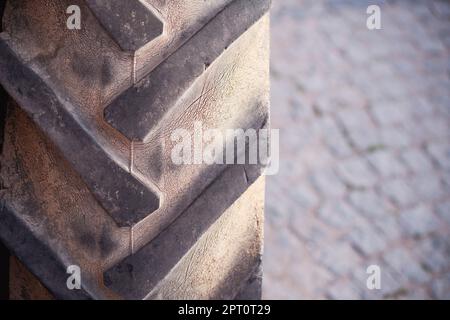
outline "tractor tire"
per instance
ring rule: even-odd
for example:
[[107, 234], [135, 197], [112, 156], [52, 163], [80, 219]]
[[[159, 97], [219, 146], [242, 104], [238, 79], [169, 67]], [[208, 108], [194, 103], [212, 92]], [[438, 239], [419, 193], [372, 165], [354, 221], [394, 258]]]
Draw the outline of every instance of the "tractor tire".
[[[261, 299], [264, 193], [264, 164], [209, 164], [203, 163], [173, 164], [172, 153], [175, 143], [171, 138], [175, 130], [181, 128], [195, 137], [198, 123], [205, 129], [269, 129], [269, 0], [129, 0], [8, 0], [0, 6], [3, 10], [0, 37], [0, 83], [4, 90], [1, 100], [1, 172], [0, 239], [10, 252], [10, 297], [16, 299], [50, 298], [63, 299]], [[71, 288], [68, 284], [70, 266], [78, 266], [81, 271], [81, 287]], [[79, 19], [80, 25], [72, 24], [72, 19]]]

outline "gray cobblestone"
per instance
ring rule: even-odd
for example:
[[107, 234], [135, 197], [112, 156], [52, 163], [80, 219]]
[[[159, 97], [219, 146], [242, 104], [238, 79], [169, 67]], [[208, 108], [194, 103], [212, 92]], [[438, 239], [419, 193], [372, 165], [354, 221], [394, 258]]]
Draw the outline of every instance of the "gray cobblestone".
[[[265, 263], [265, 268], [268, 268], [270, 270], [270, 274], [276, 277], [279, 277], [283, 275], [286, 269], [290, 266], [291, 256], [290, 247], [298, 241], [291, 233], [284, 229], [283, 232], [278, 232], [265, 240], [270, 240], [272, 245], [265, 248], [265, 254], [273, 258]], [[297, 250], [296, 254], [300, 254], [299, 250]]]
[[384, 216], [377, 219], [374, 222], [376, 229], [380, 232], [381, 236], [385, 238], [388, 241], [393, 241], [391, 242], [397, 241], [402, 238], [402, 231], [400, 226], [398, 222], [397, 216], [393, 214], [385, 214]]
[[[436, 118], [432, 117], [434, 118], [428, 118], [422, 119], [421, 124], [428, 132], [429, 139], [444, 139], [449, 137], [450, 135], [450, 123], [448, 119], [442, 118]], [[448, 148], [447, 151], [447, 162], [448, 160], [448, 151], [449, 153]]]
[[322, 121], [322, 126], [324, 134], [324, 139], [326, 144], [333, 154], [337, 157], [347, 157], [352, 154], [352, 150], [350, 146], [342, 133], [339, 129], [334, 119], [330, 118], [324, 118]]
[[387, 200], [379, 195], [375, 190], [371, 189], [372, 190], [356, 190], [351, 192], [349, 196], [350, 203], [358, 210], [358, 213], [368, 216], [370, 218], [381, 218], [385, 217], [387, 212], [392, 212], [393, 208]]
[[[311, 299], [395, 299], [450, 298], [450, 223], [449, 219], [450, 179], [450, 62], [450, 3], [446, 1], [381, 1], [383, 30], [370, 31], [365, 28], [366, 8], [375, 1], [345, 0], [274, 0], [272, 15], [272, 126], [281, 129], [280, 150], [280, 171], [278, 175], [267, 177], [266, 218], [263, 291], [264, 298]], [[381, 290], [368, 290], [366, 267], [374, 263], [381, 267]]]
[[349, 109], [341, 111], [337, 116], [338, 116], [339, 121], [347, 134], [352, 144], [360, 151], [364, 151], [372, 147], [380, 144], [380, 140], [377, 129], [374, 125], [365, 109], [358, 108], [360, 109]]
[[376, 152], [368, 156], [369, 162], [374, 166], [377, 171], [382, 177], [387, 178], [398, 176], [406, 175], [406, 167], [397, 159], [396, 155], [391, 152], [384, 150], [382, 151]]
[[369, 151], [374, 148], [376, 148], [382, 144], [377, 130], [373, 127], [370, 127], [366, 129], [360, 128], [352, 130], [348, 133], [349, 139], [354, 147], [355, 147], [357, 151]]
[[414, 287], [408, 290], [405, 290], [404, 294], [400, 296], [399, 297], [400, 300], [425, 300], [429, 298], [429, 294], [426, 289], [425, 289], [422, 287]]
[[314, 115], [313, 107], [305, 100], [307, 99], [302, 99], [300, 100], [298, 96], [295, 96], [290, 98], [289, 103], [290, 106], [289, 111], [293, 121], [308, 121], [312, 119], [313, 119]]
[[346, 242], [341, 241], [336, 243], [329, 243], [328, 245], [324, 246], [322, 250], [314, 252], [313, 255], [318, 262], [326, 267], [335, 274], [340, 277], [344, 277], [351, 274], [354, 269], [358, 268], [361, 262], [361, 258], [359, 256], [350, 245]]
[[407, 207], [412, 205], [416, 203], [417, 201], [416, 195], [409, 181], [403, 178], [397, 178], [384, 182], [380, 187], [380, 188], [384, 195], [391, 199], [394, 203], [400, 207]]
[[406, 277], [408, 280], [413, 281], [418, 283], [422, 283], [430, 280], [430, 276], [421, 266], [415, 258], [411, 256], [409, 252], [404, 248], [396, 248], [389, 251], [384, 255], [384, 259], [389, 266], [396, 272], [398, 277]]
[[[391, 298], [391, 296], [404, 291], [403, 282], [392, 269], [388, 266], [380, 259], [367, 259], [366, 263], [359, 268], [354, 270], [353, 279], [354, 279], [353, 283], [359, 288], [363, 294], [363, 299], [376, 299]], [[368, 290], [366, 283], [368, 276], [366, 272], [368, 266], [375, 265], [380, 266], [381, 286], [380, 290]]]
[[343, 280], [345, 281], [340, 281], [334, 284], [328, 289], [326, 297], [333, 300], [358, 300], [362, 298], [363, 296], [362, 290], [356, 286], [355, 286], [349, 281], [347, 281]]
[[328, 242], [332, 240], [331, 236], [333, 229], [318, 219], [315, 219], [312, 213], [308, 213], [306, 218], [299, 215], [294, 215], [292, 219], [290, 227], [293, 231], [304, 244], [305, 246], [314, 250], [319, 250], [323, 244]]
[[450, 276], [449, 274], [445, 274], [433, 280], [432, 285], [432, 293], [434, 298], [437, 299], [446, 300], [450, 300]]
[[446, 171], [448, 172], [441, 173], [443, 184], [444, 182], [444, 189], [447, 195], [450, 193], [450, 171]]
[[262, 283], [262, 288], [263, 292], [262, 297], [264, 299], [269, 299], [272, 297], [276, 297], [280, 300], [290, 300], [299, 299], [305, 296], [303, 292], [298, 288], [294, 286], [289, 282], [287, 278], [281, 278], [273, 276], [270, 272], [265, 272]]
[[423, 151], [419, 149], [415, 148], [413, 149], [409, 149], [402, 153], [401, 157], [402, 159], [406, 164], [410, 171], [415, 172], [427, 172], [429, 171], [433, 168], [432, 164], [430, 160], [427, 156], [424, 151]]
[[333, 95], [328, 95], [320, 96], [317, 101], [317, 106], [321, 111], [325, 113], [330, 112], [335, 112], [339, 109], [361, 109], [367, 105], [367, 99], [357, 88], [349, 86], [344, 86], [340, 85], [334, 92], [333, 90]]
[[436, 230], [439, 226], [439, 222], [434, 215], [432, 210], [428, 207], [424, 205], [420, 205], [417, 207], [404, 211], [400, 214], [400, 218], [399, 222], [403, 229], [406, 233], [412, 236], [422, 236], [426, 234]]
[[445, 144], [433, 144], [427, 147], [429, 148], [427, 149], [436, 162], [443, 168], [447, 170], [450, 170], [450, 146]]
[[311, 177], [311, 181], [313, 185], [316, 189], [318, 193], [324, 197], [334, 197], [338, 198], [343, 196], [346, 192], [346, 188], [344, 184], [339, 180], [333, 170], [329, 169], [322, 169], [314, 173]]
[[330, 283], [334, 280], [334, 276], [332, 274], [325, 266], [316, 264], [307, 252], [305, 248], [300, 248], [299, 252], [292, 256], [291, 264], [288, 268], [293, 272], [299, 274], [304, 274], [309, 276], [307, 277], [299, 277], [290, 279], [295, 285], [301, 288], [307, 294], [306, 298], [320, 294], [323, 295], [322, 288], [328, 287]]
[[370, 223], [367, 223], [355, 229], [348, 235], [348, 237], [354, 248], [366, 256], [371, 256], [380, 252], [386, 247], [387, 243], [387, 239], [383, 238], [381, 234], [374, 229]]
[[391, 100], [386, 103], [384, 103], [371, 109], [371, 111], [379, 125], [383, 126], [396, 125], [406, 121], [410, 120], [410, 114], [411, 106], [407, 104], [395, 103], [394, 104], [395, 100]]
[[279, 227], [283, 227], [286, 223], [286, 222], [289, 218], [289, 210], [284, 209], [279, 207], [277, 207], [270, 203], [268, 203], [265, 209], [268, 221], [269, 224]]
[[310, 210], [318, 206], [320, 200], [316, 192], [311, 188], [303, 184], [291, 189], [287, 191], [287, 194], [294, 199], [296, 203], [298, 208], [305, 211]]
[[366, 160], [362, 158], [353, 158], [344, 161], [338, 164], [337, 170], [338, 174], [343, 180], [346, 184], [352, 188], [361, 188], [370, 187], [374, 185], [376, 181], [376, 176], [370, 168]]
[[447, 200], [443, 202], [437, 204], [436, 209], [437, 214], [444, 220], [448, 223], [450, 224], [450, 200]]
[[424, 268], [430, 272], [435, 273], [439, 273], [444, 272], [450, 268], [450, 261], [449, 257], [450, 253], [450, 241], [447, 235], [440, 233], [433, 233], [431, 236], [415, 244], [415, 251], [420, 259], [421, 264]]
[[420, 48], [425, 54], [432, 55], [438, 54], [441, 52], [445, 51], [445, 48], [443, 44], [439, 41], [425, 41], [419, 43]]
[[374, 124], [373, 123], [370, 118], [366, 110], [362, 108], [352, 108], [343, 110], [337, 114], [337, 118], [344, 128], [348, 131], [355, 129], [366, 129]]
[[415, 117], [420, 119], [421, 118], [429, 116], [433, 116], [434, 112], [436, 111], [436, 107], [425, 98], [422, 97], [417, 100], [412, 101], [408, 102], [411, 103], [411, 111], [414, 115]]
[[353, 226], [356, 226], [361, 223], [362, 218], [352, 207], [345, 202], [339, 199], [337, 200], [330, 200], [326, 202], [322, 205], [318, 211], [318, 214], [324, 223], [328, 224], [331, 226], [339, 228], [349, 228]]
[[[413, 121], [405, 123], [402, 123], [402, 127], [403, 127], [407, 135], [411, 138], [412, 146], [413, 147], [420, 147], [426, 144], [430, 141], [427, 130], [420, 121]], [[401, 149], [402, 153], [411, 148], [407, 147], [406, 147]]]
[[381, 143], [386, 146], [394, 148], [401, 149], [405, 148], [413, 144], [413, 141], [403, 127], [398, 126], [396, 127], [385, 127], [381, 128], [380, 132], [381, 138]]
[[435, 0], [431, 2], [431, 5], [434, 10], [432, 11], [441, 19], [449, 19], [450, 17], [450, 6], [445, 1], [439, 0]]
[[440, 177], [434, 174], [421, 174], [412, 178], [412, 184], [419, 199], [423, 201], [427, 201], [438, 200], [445, 196], [445, 191], [442, 184]]

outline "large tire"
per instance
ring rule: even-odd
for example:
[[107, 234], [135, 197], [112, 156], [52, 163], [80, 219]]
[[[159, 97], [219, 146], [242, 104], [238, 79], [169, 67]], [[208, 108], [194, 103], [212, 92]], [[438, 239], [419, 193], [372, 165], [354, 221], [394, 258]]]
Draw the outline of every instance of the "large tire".
[[[15, 0], [6, 2], [0, 40], [0, 82], [10, 97], [5, 104], [4, 133], [2, 140], [0, 238], [18, 260], [14, 265], [24, 265], [57, 299], [213, 299], [260, 298], [264, 186], [261, 165], [175, 165], [171, 159], [172, 142], [170, 136], [174, 129], [183, 128], [193, 133], [195, 124], [201, 122], [204, 128], [225, 128], [260, 129], [268, 126], [268, 68], [269, 0], [162, 0], [126, 1], [98, 0]], [[81, 290], [68, 290], [66, 268], [71, 265], [80, 266], [82, 276]], [[70, 4], [81, 7], [81, 29], [70, 30], [66, 24]]]

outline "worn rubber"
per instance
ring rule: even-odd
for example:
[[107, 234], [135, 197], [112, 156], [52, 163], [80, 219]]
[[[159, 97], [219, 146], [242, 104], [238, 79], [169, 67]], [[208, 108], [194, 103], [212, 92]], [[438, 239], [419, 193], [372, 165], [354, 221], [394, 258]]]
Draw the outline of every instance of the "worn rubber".
[[[117, 0], [13, 0], [5, 2], [0, 39], [0, 83], [9, 96], [2, 102], [2, 140], [0, 238], [18, 260], [14, 269], [27, 268], [56, 299], [247, 299], [260, 297], [264, 190], [263, 166], [249, 164], [229, 165], [221, 164], [175, 165], [171, 160], [171, 133], [179, 127], [193, 133], [195, 124], [201, 122], [204, 128], [224, 130], [229, 128], [256, 129], [269, 128], [268, 13], [270, 0], [174, 0], [170, 1], [150, 0], [121, 1]], [[82, 289], [68, 290], [66, 267], [76, 264], [82, 269]], [[66, 9], [70, 4], [81, 7], [82, 26], [81, 30], [68, 30]]]

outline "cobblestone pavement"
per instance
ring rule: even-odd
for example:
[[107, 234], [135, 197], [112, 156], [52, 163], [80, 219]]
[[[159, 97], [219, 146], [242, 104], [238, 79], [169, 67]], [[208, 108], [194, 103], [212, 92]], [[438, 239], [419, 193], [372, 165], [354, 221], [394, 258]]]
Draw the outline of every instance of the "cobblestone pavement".
[[[387, 298], [402, 299], [425, 298], [450, 298], [450, 19], [450, 1], [284, 0], [274, 0], [272, 18], [272, 126], [280, 129], [280, 173], [268, 178], [267, 191], [263, 296], [269, 299], [342, 299]], [[382, 30], [369, 31], [366, 27], [367, 5], [379, 3], [381, 7]], [[381, 267], [381, 290], [368, 290], [366, 286], [366, 268], [373, 263]]]

